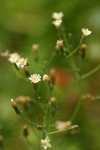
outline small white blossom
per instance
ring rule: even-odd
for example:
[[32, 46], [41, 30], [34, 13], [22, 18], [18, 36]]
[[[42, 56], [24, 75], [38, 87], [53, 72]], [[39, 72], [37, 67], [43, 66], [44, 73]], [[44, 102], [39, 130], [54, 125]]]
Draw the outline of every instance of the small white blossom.
[[53, 18], [56, 20], [62, 20], [62, 19], [64, 15], [62, 12], [56, 13], [58, 12], [54, 12], [52, 15], [52, 19]]
[[56, 28], [59, 28], [61, 26], [62, 20], [56, 20], [52, 22]]
[[46, 149], [51, 147], [50, 140], [50, 139], [47, 135], [45, 139], [41, 139], [41, 146], [45, 149]]
[[50, 79], [50, 77], [46, 74], [44, 74], [43, 79], [43, 81], [49, 81]]
[[12, 98], [11, 100], [12, 104], [14, 101]]
[[63, 45], [63, 40], [57, 40], [57, 41], [56, 45], [60, 47], [64, 46]]
[[40, 74], [32, 74], [34, 75], [30, 75], [32, 76], [28, 79], [32, 81], [31, 82], [36, 84], [37, 83], [40, 81], [41, 81], [41, 77]]
[[19, 58], [16, 63], [17, 67], [20, 68], [24, 68], [27, 64], [27, 57], [26, 59], [22, 58]]
[[93, 32], [87, 29], [88, 28], [84, 28], [83, 27], [82, 32], [85, 37], [91, 34]]
[[8, 60], [12, 63], [16, 63], [20, 57], [21, 56], [17, 53], [11, 53], [9, 56]]
[[71, 121], [57, 121], [55, 125], [55, 128], [58, 130], [62, 130], [70, 126], [71, 126], [72, 122], [71, 124]]

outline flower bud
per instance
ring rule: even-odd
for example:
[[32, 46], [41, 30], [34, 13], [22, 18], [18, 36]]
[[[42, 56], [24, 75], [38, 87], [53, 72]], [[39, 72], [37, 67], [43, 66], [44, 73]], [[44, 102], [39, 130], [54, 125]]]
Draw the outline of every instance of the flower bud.
[[46, 74], [44, 74], [43, 79], [43, 81], [50, 81], [50, 77]]
[[39, 52], [38, 54], [39, 45], [38, 44], [34, 44], [32, 45], [33, 57], [34, 61], [37, 62], [39, 61]]
[[21, 112], [17, 107], [16, 101], [15, 103], [13, 99], [11, 99], [11, 105], [14, 109], [16, 113], [16, 114], [21, 115]]
[[50, 103], [55, 103], [56, 102], [56, 98], [55, 97], [51, 97], [50, 99]]
[[28, 125], [24, 125], [23, 128], [23, 134], [25, 138], [27, 138], [29, 134], [28, 129]]
[[52, 115], [54, 116], [55, 115], [57, 111], [56, 98], [55, 97], [51, 97], [50, 99], [51, 111]]
[[85, 44], [81, 44], [80, 49], [80, 55], [81, 59], [84, 59], [86, 55], [86, 51], [87, 45]]
[[39, 45], [37, 44], [33, 44], [32, 47], [32, 51], [34, 52], [38, 50], [39, 49]]

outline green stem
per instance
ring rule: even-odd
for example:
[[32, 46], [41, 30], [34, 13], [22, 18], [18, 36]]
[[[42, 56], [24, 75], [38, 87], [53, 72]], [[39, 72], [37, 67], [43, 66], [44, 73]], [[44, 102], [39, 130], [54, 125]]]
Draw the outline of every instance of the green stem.
[[75, 52], [77, 52], [80, 47], [79, 45], [77, 48], [70, 53], [67, 57], [68, 58], [72, 56]]
[[90, 76], [96, 72], [100, 69], [100, 64], [97, 66], [92, 70], [81, 76], [81, 79], [84, 79]]
[[46, 113], [46, 112], [42, 104], [42, 103], [39, 102], [39, 104], [43, 112]]
[[25, 117], [24, 117], [22, 113], [21, 112], [21, 117], [26, 121], [30, 123], [30, 124], [35, 126], [36, 128], [38, 125], [38, 124], [33, 122]]
[[61, 130], [52, 132], [47, 133], [47, 135], [50, 135], [58, 133], [65, 131], [69, 131], [74, 129], [79, 127], [77, 126], [79, 125], [74, 125], [72, 126], [71, 126], [66, 129]]
[[[82, 89], [83, 91], [82, 86], [82, 81], [80, 75], [81, 74], [77, 74], [79, 75], [78, 82], [78, 87], [79, 95], [79, 99], [77, 103], [74, 111], [70, 119], [72, 122], [73, 122], [77, 115], [80, 109], [81, 104], [82, 100], [81, 94], [82, 96]], [[80, 63], [80, 70], [81, 72], [82, 64], [82, 60]]]
[[47, 128], [49, 126], [53, 119], [55, 115], [52, 115], [51, 119], [50, 120], [46, 126], [44, 127]]

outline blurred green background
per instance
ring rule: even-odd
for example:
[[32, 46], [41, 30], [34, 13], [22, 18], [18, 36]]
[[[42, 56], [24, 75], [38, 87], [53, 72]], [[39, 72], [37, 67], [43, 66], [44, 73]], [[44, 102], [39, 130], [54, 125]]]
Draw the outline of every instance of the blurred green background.
[[[64, 14], [64, 22], [67, 36], [70, 32], [72, 35], [72, 39], [74, 47], [78, 45], [81, 34], [81, 30], [83, 27], [87, 27], [94, 33], [87, 39], [88, 49], [88, 60], [84, 66], [84, 70], [87, 70], [93, 67], [100, 62], [100, 0], [69, 0], [71, 1], [65, 0], [27, 0], [23, 1], [19, 0], [0, 0], [0, 52], [5, 51], [3, 50], [8, 49], [12, 52], [16, 52], [20, 53], [23, 57], [27, 57], [31, 59], [32, 52], [31, 48], [33, 43], [38, 43], [40, 46], [40, 54], [41, 62], [49, 59], [51, 51], [53, 52], [55, 44], [57, 40], [57, 35], [56, 30], [52, 24], [53, 19], [51, 18], [53, 12], [57, 12], [62, 11]], [[27, 150], [29, 149], [23, 138], [21, 134], [21, 129], [25, 122], [19, 117], [15, 114], [10, 105], [10, 99], [15, 98], [20, 95], [28, 95], [32, 96], [32, 89], [30, 83], [19, 78], [15, 73], [11, 66], [4, 58], [0, 57], [0, 132], [4, 137], [4, 149], [7, 150], [23, 150], [21, 149]], [[79, 114], [77, 118], [77, 122], [80, 126], [80, 132], [75, 135], [64, 135], [63, 134], [64, 138], [62, 146], [62, 150], [100, 150], [100, 101], [88, 101], [83, 104], [83, 107]], [[86, 81], [87, 85], [87, 92], [91, 92], [95, 95], [99, 95], [100, 91], [100, 73], [98, 72]], [[66, 119], [64, 112], [68, 106], [62, 106], [63, 109], [61, 119]], [[53, 144], [57, 145], [59, 141], [54, 136], [54, 140]], [[64, 94], [63, 89], [61, 90], [57, 89], [58, 93], [62, 92], [62, 96]], [[34, 64], [31, 69], [38, 71], [39, 69], [35, 68]], [[61, 149], [58, 147], [51, 148], [55, 150], [59, 150]], [[60, 136], [57, 137], [61, 138]], [[35, 136], [34, 139], [35, 142]]]

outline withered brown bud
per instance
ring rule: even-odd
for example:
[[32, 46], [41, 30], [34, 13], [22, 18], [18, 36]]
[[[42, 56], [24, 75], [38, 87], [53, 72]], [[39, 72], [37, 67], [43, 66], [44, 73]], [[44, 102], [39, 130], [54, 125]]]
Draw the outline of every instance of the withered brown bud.
[[28, 137], [29, 134], [28, 129], [28, 125], [24, 125], [23, 128], [23, 134], [25, 138]]

